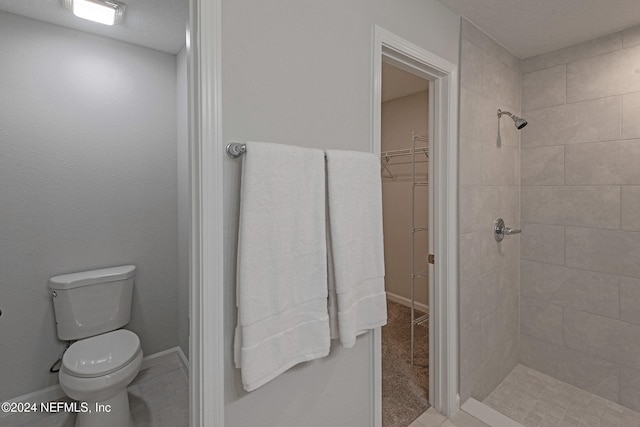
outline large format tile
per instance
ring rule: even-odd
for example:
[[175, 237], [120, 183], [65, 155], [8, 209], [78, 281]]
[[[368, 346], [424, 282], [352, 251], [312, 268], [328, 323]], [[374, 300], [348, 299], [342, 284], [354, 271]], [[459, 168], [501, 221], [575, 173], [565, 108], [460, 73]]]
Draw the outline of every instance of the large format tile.
[[565, 231], [566, 242], [565, 255], [565, 265], [572, 267], [588, 270], [623, 275], [640, 279], [640, 232], [636, 232], [567, 227]]
[[460, 136], [472, 138], [487, 142], [495, 142], [497, 137], [497, 105], [495, 101], [463, 87], [461, 88], [460, 111]]
[[640, 26], [637, 26], [627, 29], [622, 32], [623, 48], [634, 47], [632, 46], [640, 45]]
[[520, 338], [520, 347], [521, 363], [560, 380], [597, 395], [614, 401], [618, 400], [618, 367], [614, 364], [601, 359], [577, 351], [523, 334]]
[[521, 150], [521, 183], [523, 186], [540, 185], [560, 185], [564, 184], [564, 170], [565, 160], [564, 156], [565, 146], [550, 146], [548, 147], [530, 148]]
[[474, 25], [466, 19], [462, 17], [461, 22], [461, 34], [462, 38], [472, 42], [485, 53], [497, 59], [519, 74], [520, 74], [520, 60]]
[[618, 32], [561, 49], [522, 60], [522, 72], [526, 73], [547, 68], [561, 64], [565, 64], [582, 59], [599, 55], [620, 49], [622, 45], [622, 34]]
[[473, 325], [478, 323], [489, 314], [497, 309], [498, 305], [499, 277], [498, 270], [494, 270], [486, 274], [470, 279], [460, 280], [460, 305], [461, 309], [460, 318], [460, 330], [465, 331]]
[[[619, 379], [620, 393], [619, 403], [635, 411], [640, 411], [640, 372], [633, 370], [624, 368], [620, 368], [620, 375]], [[636, 423], [636, 427], [640, 424]]]
[[[483, 85], [487, 94], [493, 99], [497, 100], [501, 104], [508, 106], [508, 109], [513, 109], [520, 110], [521, 100], [521, 77], [519, 71], [515, 71], [510, 68], [497, 59], [490, 55], [484, 54], [483, 57], [484, 78]], [[511, 110], [511, 112], [518, 112]]]
[[482, 323], [478, 322], [461, 333], [460, 340], [460, 376], [463, 382], [484, 362], [485, 358], [482, 329]]
[[632, 231], [640, 231], [640, 186], [625, 186], [621, 188], [621, 229]]
[[[619, 276], [530, 261], [521, 260], [521, 296], [533, 298], [566, 307], [614, 318], [622, 317], [622, 306], [624, 298], [619, 288]], [[631, 300], [640, 304], [640, 280], [638, 298]], [[640, 323], [640, 308], [637, 314]], [[629, 306], [629, 315], [632, 315], [632, 310]]]
[[498, 202], [498, 190], [496, 187], [482, 186], [464, 186], [460, 188], [460, 233], [466, 233], [491, 228], [492, 224], [495, 219], [494, 212]]
[[522, 297], [520, 300], [520, 329], [521, 333], [559, 345], [563, 344], [562, 330], [563, 320], [563, 310], [561, 306], [532, 298]]
[[622, 95], [622, 139], [640, 138], [640, 122], [638, 118], [640, 115], [640, 92], [633, 93]]
[[640, 280], [626, 277], [622, 277], [620, 280], [620, 320], [637, 324], [640, 324]]
[[460, 270], [461, 280], [469, 279], [484, 274], [519, 258], [519, 236], [511, 236], [499, 243], [495, 241], [492, 229], [469, 233], [460, 235]]
[[591, 355], [630, 369], [640, 370], [640, 325], [633, 324], [609, 318], [567, 308], [564, 313], [564, 340], [567, 347], [583, 353]]
[[567, 102], [575, 102], [640, 91], [640, 75], [637, 71], [637, 65], [640, 61], [640, 46], [638, 46], [574, 62], [567, 65]]
[[566, 65], [561, 65], [522, 75], [522, 110], [525, 111], [538, 108], [561, 105], [565, 103], [566, 99]]
[[525, 117], [528, 121], [528, 125], [522, 130], [522, 147], [527, 148], [539, 146], [569, 144], [601, 141], [620, 140], [620, 97], [616, 96], [577, 103], [531, 110], [526, 113]]
[[516, 170], [520, 160], [520, 149], [505, 145], [497, 146], [493, 144], [483, 144], [482, 163], [483, 185], [502, 186], [519, 185], [519, 177]]
[[620, 187], [606, 186], [583, 187], [575, 186], [529, 186], [522, 188], [521, 198], [522, 212], [522, 221], [533, 223], [617, 229], [620, 225]]
[[483, 142], [469, 137], [460, 137], [459, 170], [460, 168], [460, 186], [482, 185], [482, 170], [482, 164]]
[[640, 140], [615, 141], [569, 145], [565, 147], [565, 185], [640, 185], [640, 170], [637, 166], [640, 162]]
[[563, 265], [565, 261], [565, 248], [564, 227], [560, 226], [523, 223], [522, 227], [521, 250], [521, 259], [536, 261], [552, 264]]
[[461, 86], [477, 93], [485, 95], [486, 93], [486, 89], [484, 85], [484, 75], [483, 52], [471, 42], [463, 38], [461, 42], [460, 82]]

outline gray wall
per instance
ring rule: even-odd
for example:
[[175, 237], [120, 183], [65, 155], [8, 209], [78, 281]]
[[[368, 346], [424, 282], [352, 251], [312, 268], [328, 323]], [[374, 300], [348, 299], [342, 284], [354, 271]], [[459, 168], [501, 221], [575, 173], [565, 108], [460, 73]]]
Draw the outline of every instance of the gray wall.
[[[387, 292], [407, 299], [411, 299], [411, 248], [413, 244], [411, 227], [412, 197], [411, 156], [392, 158], [388, 166], [394, 178], [390, 178], [385, 170], [382, 177], [385, 265], [385, 288]], [[428, 90], [411, 95], [406, 96], [383, 103], [381, 112], [382, 120], [381, 145], [383, 151], [412, 148], [412, 131], [419, 135], [428, 135]], [[413, 209], [417, 227], [428, 226], [428, 187], [420, 186], [415, 189], [415, 205]], [[428, 235], [426, 231], [415, 233], [415, 266], [417, 272], [427, 270]], [[415, 302], [428, 305], [428, 278], [422, 277], [415, 280]], [[415, 165], [416, 179], [420, 181], [427, 181], [428, 164], [424, 155], [420, 154]], [[425, 147], [427, 143], [417, 142], [416, 147]]]
[[[513, 368], [518, 360], [519, 338], [519, 235], [509, 236], [499, 243], [494, 240], [492, 229], [494, 220], [501, 216], [510, 227], [519, 227], [520, 171], [520, 134], [508, 117], [503, 117], [499, 123], [496, 113], [498, 108], [518, 114], [520, 110], [520, 61], [470, 23], [463, 19], [461, 29], [460, 158], [460, 382], [461, 403], [472, 397], [482, 401]], [[502, 138], [498, 142], [498, 129]]]
[[178, 221], [178, 323], [179, 329], [178, 334], [180, 347], [185, 355], [189, 357], [189, 260], [188, 256], [190, 228], [189, 167], [188, 126], [188, 99], [187, 52], [185, 46], [176, 57], [177, 73], [177, 188], [178, 205], [177, 209]]
[[523, 61], [523, 113], [529, 122], [522, 135], [522, 214], [523, 228], [521, 258], [521, 356], [523, 364], [636, 410], [640, 410], [640, 86], [640, 26], [632, 29]]
[[[378, 24], [454, 63], [458, 62], [458, 17], [435, 0], [408, 1], [376, 0], [331, 0], [320, 2], [289, 0], [258, 2], [247, 0], [233, 0], [222, 3], [223, 101], [223, 125], [225, 141], [259, 140], [315, 147], [368, 151], [370, 146], [371, 122], [370, 104], [371, 94], [372, 28]], [[254, 392], [246, 393], [242, 390], [239, 373], [233, 366], [233, 331], [235, 323], [235, 274], [241, 161], [226, 159], [224, 164], [225, 206], [225, 375], [225, 426], [371, 426], [372, 363], [371, 334], [363, 335], [352, 349], [334, 347], [328, 357], [297, 366]]]
[[178, 345], [177, 309], [176, 78], [175, 56], [0, 12], [0, 186], [0, 310], [0, 364], [2, 368], [0, 399], [12, 398], [57, 383], [57, 376], [47, 371], [61, 351], [64, 344], [57, 339], [52, 304], [47, 287], [48, 277], [59, 274], [128, 263], [137, 265], [131, 323], [127, 326], [140, 336], [145, 355]]

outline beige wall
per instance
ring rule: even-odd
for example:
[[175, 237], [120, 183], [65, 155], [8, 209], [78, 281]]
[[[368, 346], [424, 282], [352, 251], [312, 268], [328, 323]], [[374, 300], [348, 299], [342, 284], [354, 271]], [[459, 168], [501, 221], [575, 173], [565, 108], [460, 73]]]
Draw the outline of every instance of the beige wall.
[[[411, 172], [411, 156], [392, 158], [388, 166], [393, 176], [391, 179], [385, 170], [382, 175], [385, 257], [385, 286], [387, 292], [407, 299], [411, 299], [411, 247], [412, 243], [411, 200], [413, 190]], [[419, 135], [428, 135], [428, 91], [418, 93], [382, 103], [382, 119], [381, 142], [382, 151], [412, 148], [412, 131]], [[416, 187], [415, 209], [416, 227], [428, 226], [428, 188]], [[417, 232], [415, 238], [415, 263], [416, 271], [422, 271], [427, 269], [426, 257], [428, 253], [428, 232]], [[415, 286], [415, 302], [428, 305], [428, 285], [427, 278], [417, 278]], [[416, 178], [424, 182], [427, 178], [427, 164], [424, 154], [416, 158], [423, 163], [416, 163]], [[417, 147], [425, 146], [426, 142], [418, 142]]]
[[521, 259], [521, 357], [524, 364], [636, 410], [640, 410], [640, 77], [637, 71], [640, 60], [640, 26], [632, 29], [523, 61], [523, 113], [529, 122], [522, 135], [522, 215], [523, 227]]
[[[499, 124], [496, 113], [498, 108], [518, 114], [520, 109], [520, 61], [463, 18], [461, 48], [460, 158], [460, 384], [461, 402], [470, 397], [484, 399], [514, 367], [518, 359], [519, 337], [519, 235], [508, 236], [499, 244], [493, 239], [492, 224], [497, 217], [503, 217], [508, 226], [519, 227], [520, 135], [509, 118], [504, 116]], [[497, 141], [499, 125], [501, 141]]]

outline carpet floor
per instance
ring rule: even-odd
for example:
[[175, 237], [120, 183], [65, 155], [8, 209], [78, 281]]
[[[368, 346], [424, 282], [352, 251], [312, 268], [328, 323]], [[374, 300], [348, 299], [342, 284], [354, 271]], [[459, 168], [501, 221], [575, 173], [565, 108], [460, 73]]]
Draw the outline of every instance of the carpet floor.
[[[387, 302], [388, 316], [388, 324], [382, 328], [382, 393], [383, 427], [406, 427], [420, 415], [429, 408], [428, 397], [429, 372], [428, 365], [429, 348], [428, 327], [416, 325], [414, 339], [414, 366], [411, 365], [411, 331], [410, 308], [393, 302]], [[416, 311], [416, 318], [423, 314]]]

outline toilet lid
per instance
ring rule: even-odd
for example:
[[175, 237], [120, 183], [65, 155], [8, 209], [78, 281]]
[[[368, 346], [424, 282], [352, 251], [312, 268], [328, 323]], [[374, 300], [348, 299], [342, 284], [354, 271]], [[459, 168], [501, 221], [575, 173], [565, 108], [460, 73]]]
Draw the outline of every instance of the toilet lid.
[[136, 333], [122, 329], [81, 340], [71, 345], [64, 354], [62, 362], [64, 367], [72, 374], [79, 377], [94, 377], [106, 375], [115, 371], [126, 365], [134, 359], [140, 351], [140, 342]]

